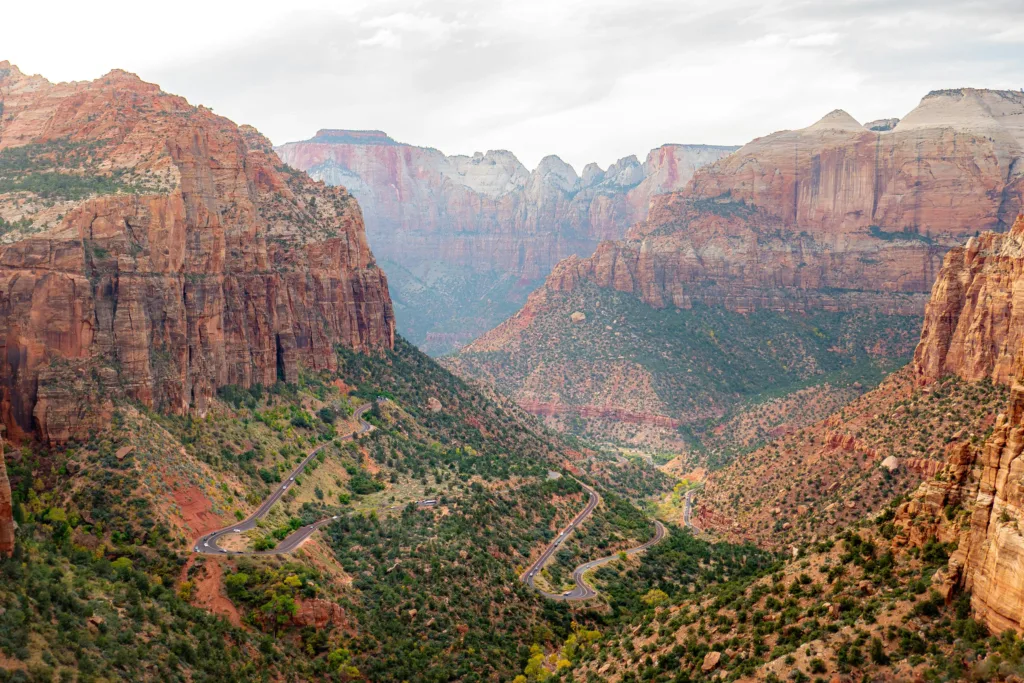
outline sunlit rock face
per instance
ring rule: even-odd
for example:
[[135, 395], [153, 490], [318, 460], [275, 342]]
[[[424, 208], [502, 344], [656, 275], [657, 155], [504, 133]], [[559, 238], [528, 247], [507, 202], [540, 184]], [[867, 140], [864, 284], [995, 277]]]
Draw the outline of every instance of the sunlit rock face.
[[328, 187], [281, 164], [265, 137], [119, 70], [91, 82], [52, 84], [2, 61], [0, 65], [0, 148], [5, 176], [0, 187], [0, 284], [0, 416], [14, 440], [33, 433], [51, 444], [82, 436], [105, 421], [113, 396], [122, 395], [169, 412], [203, 414], [218, 387], [295, 380], [301, 368], [331, 368], [335, 362], [334, 345], [370, 351], [393, 346], [394, 317], [385, 277], [370, 254], [358, 204], [344, 189]]
[[913, 499], [901, 507], [898, 519], [906, 530], [901, 540], [914, 543], [936, 534], [943, 541], [958, 541], [958, 548], [950, 560], [949, 570], [938, 581], [946, 592], [959, 588], [971, 591], [973, 609], [995, 634], [1010, 628], [1024, 632], [1024, 461], [1024, 362], [1018, 310], [1024, 286], [1024, 215], [1007, 234], [984, 233], [948, 253], [926, 309], [924, 329], [914, 360], [914, 371], [925, 384], [949, 373], [971, 380], [988, 379], [1012, 386], [1009, 407], [996, 420], [990, 436], [980, 444], [962, 443], [953, 447], [946, 467], [936, 479], [923, 485]]

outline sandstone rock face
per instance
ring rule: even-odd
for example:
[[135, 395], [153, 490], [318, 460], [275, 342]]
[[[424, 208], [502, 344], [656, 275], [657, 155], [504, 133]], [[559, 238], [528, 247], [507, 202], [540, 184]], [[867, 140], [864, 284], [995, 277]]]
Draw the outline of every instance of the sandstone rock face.
[[799, 311], [814, 308], [837, 310], [870, 306], [897, 312], [920, 311], [946, 250], [979, 231], [1007, 229], [1021, 207], [1024, 194], [1024, 93], [965, 89], [930, 93], [913, 112], [887, 130], [867, 130], [844, 112], [836, 110], [806, 129], [771, 134], [698, 171], [684, 189], [655, 197], [646, 220], [631, 228], [625, 240], [601, 245], [591, 259], [570, 259], [556, 266], [546, 286], [553, 289], [573, 288], [583, 279], [637, 295], [651, 306], [690, 307], [696, 300], [742, 312], [762, 308]]
[[[1024, 457], [1024, 386], [1016, 382], [1012, 392], [1008, 412], [998, 416], [992, 436], [980, 447], [964, 443], [952, 447], [947, 464], [939, 476], [921, 486], [912, 499], [899, 508], [895, 522], [904, 530], [893, 541], [898, 545], [921, 546], [932, 537], [944, 542], [958, 542], [957, 550], [950, 558], [948, 569], [934, 577], [934, 582], [947, 599], [956, 588], [971, 591], [974, 614], [995, 634], [1010, 629], [1024, 632], [1024, 535], [1020, 532], [1024, 521]], [[948, 510], [953, 510], [956, 516], [951, 519]]]
[[34, 432], [50, 444], [83, 435], [99, 419], [96, 412], [118, 393], [173, 413], [204, 412], [217, 387], [295, 380], [301, 368], [332, 368], [336, 343], [368, 351], [392, 346], [394, 317], [385, 276], [375, 264], [366, 241], [359, 205], [344, 189], [325, 186], [283, 166], [264, 137], [119, 70], [92, 82], [57, 84], [24, 75], [7, 62], [0, 62], [0, 219], [0, 398], [0, 416], [13, 439]]
[[931, 299], [927, 305], [921, 341], [915, 353], [915, 368], [921, 378], [927, 381], [952, 372], [972, 381], [989, 376], [996, 382], [1011, 383], [1022, 365], [1021, 353], [1024, 342], [1024, 217], [1020, 217], [1007, 234], [988, 233], [970, 238], [965, 246], [950, 251], [934, 285]]
[[10, 556], [13, 552], [15, 523], [13, 518], [12, 495], [3, 455], [4, 449], [3, 440], [0, 436], [0, 556]]
[[[589, 256], [601, 240], [620, 239], [630, 225], [645, 217], [652, 196], [685, 186], [696, 170], [723, 157], [737, 148], [700, 145], [667, 145], [651, 151], [643, 164], [635, 157], [623, 158], [605, 170], [591, 163], [580, 177], [573, 167], [554, 156], [545, 157], [531, 173], [508, 151], [490, 151], [472, 156], [446, 156], [437, 150], [397, 143], [381, 132], [321, 130], [311, 140], [285, 144], [276, 149], [285, 162], [331, 184], [344, 184], [361, 203], [372, 248], [389, 270], [397, 302], [408, 304], [400, 321], [403, 333], [431, 352], [442, 352], [458, 346], [491, 327], [521, 305], [529, 289], [547, 275], [555, 263], [569, 255]], [[509, 297], [512, 308], [459, 316], [483, 297]], [[451, 297], [447, 304], [432, 310], [416, 303], [423, 290], [436, 290], [435, 298]], [[527, 283], [508, 293], [497, 292], [496, 282], [506, 283]]]
[[[1024, 632], [1024, 437], [1024, 361], [1021, 357], [1020, 319], [1014, 305], [1024, 284], [1024, 217], [1020, 217], [1007, 235], [984, 233], [948, 255], [926, 311], [925, 327], [915, 357], [914, 370], [920, 380], [927, 382], [949, 373], [973, 380], [985, 378], [1012, 385], [1008, 410], [997, 417], [991, 435], [980, 448], [966, 444], [954, 450], [942, 475], [922, 486], [913, 499], [901, 507], [899, 518], [905, 525], [904, 537], [918, 543], [930, 534], [945, 540], [959, 539], [958, 549], [950, 559], [948, 572], [936, 580], [946, 592], [956, 585], [972, 592], [972, 607], [994, 634], [1009, 628]], [[963, 508], [964, 512], [951, 520], [943, 511]]]

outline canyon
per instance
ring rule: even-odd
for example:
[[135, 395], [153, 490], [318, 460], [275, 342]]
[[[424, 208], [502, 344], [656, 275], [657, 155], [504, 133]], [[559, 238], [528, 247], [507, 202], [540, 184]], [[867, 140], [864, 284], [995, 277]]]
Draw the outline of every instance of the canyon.
[[438, 150], [399, 143], [380, 131], [326, 130], [306, 141], [285, 143], [275, 149], [286, 163], [332, 185], [342, 185], [358, 199], [364, 215], [369, 242], [388, 275], [398, 313], [399, 331], [426, 351], [436, 355], [458, 348], [516, 311], [557, 262], [569, 256], [589, 257], [601, 241], [621, 238], [629, 226], [644, 219], [653, 196], [683, 187], [697, 170], [734, 151], [736, 147], [705, 145], [667, 145], [651, 150], [642, 164], [635, 156], [622, 158], [604, 170], [590, 163], [580, 173], [556, 156], [545, 157], [531, 173], [510, 151], [494, 150], [469, 156], [447, 156]]
[[[684, 188], [654, 196], [647, 217], [630, 228], [624, 239], [603, 241], [592, 256], [564, 258], [515, 315], [461, 350], [448, 366], [467, 377], [494, 382], [524, 405], [543, 404], [544, 414], [579, 415], [607, 435], [613, 426], [587, 418], [594, 410], [636, 412], [617, 392], [592, 381], [558, 376], [547, 381], [542, 368], [558, 365], [550, 349], [536, 344], [542, 330], [571, 330], [588, 336], [590, 347], [617, 347], [624, 361], [631, 356], [614, 323], [571, 322], [574, 310], [584, 313], [588, 292], [617, 292], [651, 309], [673, 311], [684, 317], [709, 308], [731, 312], [753, 322], [753, 313], [795, 319], [824, 312], [847, 319], [868, 311], [884, 317], [856, 323], [859, 351], [872, 358], [904, 363], [914, 349], [922, 313], [946, 252], [982, 231], [1006, 231], [1020, 210], [1024, 193], [1024, 93], [964, 88], [930, 92], [914, 110], [898, 121], [872, 122], [870, 129], [838, 109], [807, 128], [770, 134], [697, 171]], [[687, 414], [655, 392], [648, 402], [651, 421], [703, 419], [726, 413], [744, 397], [741, 391], [729, 404], [709, 405], [705, 414]], [[649, 363], [629, 371], [638, 381], [658, 367]], [[898, 318], [905, 318], [908, 335], [890, 336]]]
[[0, 418], [13, 442], [34, 436], [51, 445], [82, 438], [109, 422], [112, 398], [124, 397], [168, 413], [204, 415], [219, 387], [295, 382], [302, 371], [333, 370], [337, 344], [369, 353], [393, 347], [396, 324], [385, 275], [374, 263], [357, 203], [344, 189], [325, 186], [282, 164], [264, 137], [125, 72], [116, 70], [94, 81], [52, 84], [40, 76], [26, 76], [8, 62], [0, 62], [0, 389]]

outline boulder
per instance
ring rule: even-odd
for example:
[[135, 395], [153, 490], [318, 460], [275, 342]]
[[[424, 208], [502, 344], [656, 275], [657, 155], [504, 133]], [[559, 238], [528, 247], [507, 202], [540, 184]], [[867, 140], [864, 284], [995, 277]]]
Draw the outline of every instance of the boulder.
[[706, 654], [702, 664], [701, 669], [703, 672], [707, 672], [711, 671], [717, 667], [721, 659], [721, 653], [717, 651], [711, 651]]

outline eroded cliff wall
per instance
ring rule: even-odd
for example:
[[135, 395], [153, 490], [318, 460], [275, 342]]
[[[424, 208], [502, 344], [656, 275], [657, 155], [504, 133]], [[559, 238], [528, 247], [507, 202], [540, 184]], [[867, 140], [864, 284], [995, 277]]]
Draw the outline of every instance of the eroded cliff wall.
[[970, 591], [973, 609], [995, 634], [1010, 628], [1024, 632], [1024, 456], [1024, 368], [1018, 304], [1024, 282], [1024, 215], [1007, 234], [984, 233], [948, 254], [927, 307], [923, 334], [915, 356], [914, 369], [920, 381], [928, 382], [950, 373], [972, 380], [987, 379], [1012, 385], [1008, 408], [998, 416], [989, 437], [979, 445], [965, 441], [952, 447], [948, 464], [936, 479], [923, 485], [912, 500], [901, 507], [897, 520], [905, 529], [898, 542], [919, 543], [931, 535], [958, 543], [947, 573], [937, 578], [947, 592], [958, 587]]
[[631, 229], [624, 240], [603, 244], [590, 259], [570, 260], [555, 268], [546, 286], [556, 290], [574, 287], [582, 279], [638, 295], [651, 306], [690, 307], [696, 300], [738, 311], [766, 308], [775, 310], [842, 309], [869, 306], [902, 312], [921, 311], [946, 251], [982, 230], [1006, 231], [1021, 208], [1024, 191], [1024, 93], [963, 89], [929, 93], [919, 106], [889, 130], [868, 130], [843, 111], [836, 110], [808, 128], [771, 134], [696, 172], [686, 188], [654, 197], [648, 218]]
[[7, 62], [0, 63], [0, 219], [0, 416], [13, 439], [34, 432], [47, 442], [62, 442], [102, 423], [103, 407], [116, 392], [174, 413], [204, 413], [218, 386], [295, 381], [301, 368], [332, 368], [336, 343], [367, 351], [391, 347], [394, 337], [394, 317], [385, 279], [368, 248], [358, 204], [344, 189], [328, 187], [284, 166], [262, 136], [121, 71], [91, 82], [56, 84], [24, 75]]
[[345, 185], [361, 203], [374, 252], [414, 270], [422, 262], [442, 261], [482, 272], [497, 270], [528, 278], [544, 277], [558, 260], [572, 254], [589, 255], [600, 240], [621, 238], [629, 226], [645, 217], [652, 195], [683, 187], [697, 169], [717, 160], [737, 148], [705, 145], [667, 145], [651, 151], [644, 163], [631, 156], [620, 160], [606, 170], [589, 164], [582, 175], [555, 155], [544, 158], [532, 173], [509, 152], [501, 150], [468, 156], [447, 156], [435, 149], [400, 144], [378, 131], [321, 130], [311, 140], [284, 144], [276, 149], [285, 162], [331, 184]]
[[652, 197], [684, 186], [696, 170], [721, 158], [737, 148], [705, 145], [665, 145], [650, 152], [643, 163], [631, 155], [604, 169], [589, 163], [581, 173], [555, 156], [546, 157], [531, 173], [508, 151], [490, 151], [472, 156], [447, 156], [437, 150], [402, 144], [377, 131], [320, 130], [311, 140], [286, 144], [276, 149], [287, 163], [331, 184], [343, 184], [357, 197], [364, 212], [369, 240], [389, 276], [402, 334], [431, 354], [444, 354], [473, 339], [515, 312], [556, 263], [568, 256], [589, 256], [601, 240], [620, 239], [630, 225], [645, 217]]

